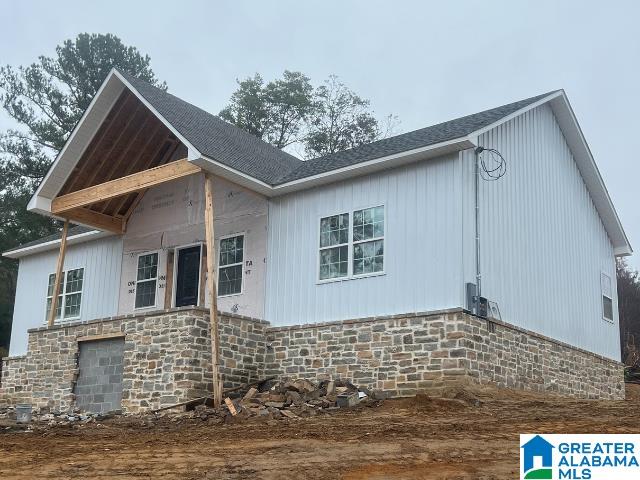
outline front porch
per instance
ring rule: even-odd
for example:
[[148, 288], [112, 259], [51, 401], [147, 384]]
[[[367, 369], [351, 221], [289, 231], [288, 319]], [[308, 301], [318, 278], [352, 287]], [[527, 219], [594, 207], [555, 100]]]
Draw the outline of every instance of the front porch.
[[[46, 407], [58, 411], [67, 411], [77, 407], [96, 412], [113, 410], [109, 406], [117, 403], [125, 412], [135, 412], [158, 408], [212, 394], [212, 378], [209, 309], [194, 307], [182, 307], [145, 313], [144, 315], [129, 315], [29, 330], [29, 351], [23, 356], [3, 359], [0, 404], [32, 403], [35, 409]], [[224, 387], [229, 388], [257, 380], [261, 374], [266, 352], [265, 330], [268, 324], [263, 321], [222, 313], [218, 315], [220, 323], [221, 353], [220, 371], [225, 380]], [[118, 360], [116, 355], [107, 362], [104, 358], [82, 358], [91, 353], [84, 350], [83, 345], [97, 346], [119, 340], [124, 343]], [[86, 381], [87, 370], [96, 380]]]
[[[78, 146], [85, 145], [75, 156], [72, 151], [76, 135], [84, 135], [74, 131], [69, 142], [54, 164], [61, 171], [60, 176], [49, 181], [54, 189], [43, 212], [64, 220], [56, 271], [51, 277], [47, 299], [47, 326], [52, 328], [69, 313], [72, 318], [80, 317], [84, 269], [75, 269], [71, 278], [65, 266], [69, 225], [75, 223], [126, 237], [129, 224], [137, 208], [148, 193], [162, 186], [190, 176], [200, 179], [202, 189], [200, 219], [204, 231], [198, 242], [193, 244], [194, 254], [185, 269], [196, 273], [188, 278], [174, 276], [173, 253], [179, 252], [179, 247], [172, 248], [163, 271], [159, 271], [160, 253], [149, 252], [138, 262], [135, 278], [129, 281], [134, 288], [135, 300], [131, 310], [144, 310], [145, 318], [154, 318], [150, 311], [162, 306], [158, 291], [163, 277], [164, 309], [180, 305], [208, 306], [210, 323], [209, 340], [211, 344], [209, 362], [211, 381], [197, 384], [202, 393], [208, 382], [213, 392], [215, 405], [220, 405], [222, 398], [222, 379], [219, 372], [220, 361], [217, 292], [218, 287], [216, 241], [214, 226], [214, 175], [191, 161], [200, 156], [186, 139], [156, 112], [139, 93], [120, 84], [116, 89], [109, 80], [104, 84], [108, 89], [111, 84], [113, 100], [104, 117], [93, 125], [80, 124], [78, 128], [87, 130], [85, 137], [77, 139]], [[64, 282], [74, 287], [70, 296]], [[34, 198], [37, 204], [43, 198], [38, 194]], [[176, 290], [181, 288], [183, 295], [176, 297]], [[69, 367], [61, 366], [63, 372], [69, 372]], [[93, 110], [91, 106], [85, 115], [91, 115]], [[171, 285], [177, 277], [177, 285]], [[109, 102], [102, 96], [106, 106]]]

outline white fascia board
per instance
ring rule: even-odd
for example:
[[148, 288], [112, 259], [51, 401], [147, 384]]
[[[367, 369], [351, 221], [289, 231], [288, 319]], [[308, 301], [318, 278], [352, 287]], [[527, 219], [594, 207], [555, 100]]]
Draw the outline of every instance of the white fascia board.
[[180, 141], [187, 147], [190, 159], [193, 158], [197, 158], [201, 156], [200, 152], [181, 134], [174, 128], [172, 124], [167, 121], [125, 78], [117, 70], [112, 70], [113, 74], [143, 103]]
[[615, 256], [627, 256], [632, 254], [633, 250], [615, 208], [594, 158], [567, 97], [563, 92], [562, 96], [550, 102], [554, 114], [572, 151], [581, 174], [597, 210], [613, 245]]
[[[115, 103], [120, 94], [124, 89], [124, 85], [112, 83], [115, 72], [113, 68], [98, 90], [94, 97], [57, 156], [27, 206], [27, 210], [41, 213], [42, 201], [50, 201], [57, 194], [75, 165], [93, 139], [99, 128]], [[66, 173], [62, 173], [61, 178], [54, 182], [59, 184], [53, 193], [43, 194], [42, 190], [50, 186], [53, 182], [52, 177], [56, 174], [60, 174], [59, 169], [60, 162], [66, 160], [69, 150], [76, 145], [77, 137], [83, 129], [87, 129], [85, 134], [88, 138], [78, 152], [74, 152]], [[93, 126], [87, 127], [87, 119], [93, 116]], [[96, 111], [98, 102], [103, 103], [101, 112]], [[109, 90], [108, 95], [104, 93]], [[64, 181], [60, 181], [64, 177]]]
[[206, 156], [193, 160], [193, 163], [207, 171], [256, 192], [268, 197], [273, 197], [319, 185], [331, 183], [358, 176], [400, 166], [406, 164], [476, 147], [475, 138], [466, 136], [428, 146], [406, 151], [351, 165], [312, 176], [275, 186], [270, 185], [232, 168]]
[[266, 196], [273, 196], [273, 187], [268, 184], [246, 174], [221, 163], [209, 157], [201, 156], [200, 157], [190, 161], [194, 164], [202, 168], [206, 171], [230, 181], [239, 185]]
[[545, 103], [549, 103], [572, 152], [581, 174], [600, 217], [614, 248], [614, 255], [619, 256], [626, 256], [631, 255], [633, 251], [599, 171], [597, 165], [584, 136], [572, 108], [564, 91], [560, 90], [545, 97], [489, 125], [471, 133], [469, 138], [476, 138], [490, 130], [511, 120], [516, 117]]
[[521, 115], [526, 112], [546, 103], [555, 98], [562, 96], [564, 96], [564, 92], [560, 90], [549, 95], [516, 111], [511, 114], [501, 118], [495, 122], [487, 126], [477, 130], [473, 132], [470, 136], [478, 137], [483, 134], [493, 129], [498, 126], [503, 124]]
[[[2, 253], [2, 256], [8, 258], [16, 259], [42, 252], [57, 249], [61, 243], [61, 239], [57, 239], [39, 244], [13, 250]], [[96, 230], [67, 237], [67, 245], [73, 245], [78, 244], [114, 235], [113, 233]]]
[[[50, 202], [59, 192], [79, 160], [82, 156], [122, 92], [126, 89], [130, 91], [187, 147], [190, 161], [201, 157], [200, 152], [188, 141], [115, 69], [112, 69], [71, 134], [27, 206], [27, 210], [38, 214], [50, 215]], [[85, 139], [78, 139], [79, 133], [84, 135]], [[63, 162], [67, 163], [64, 169], [60, 167]], [[87, 119], [91, 119], [91, 125], [87, 125]], [[69, 152], [75, 147], [78, 151]], [[43, 193], [43, 189], [50, 190]]]
[[403, 165], [475, 147], [476, 144], [471, 136], [465, 136], [459, 138], [386, 156], [355, 164], [279, 185], [273, 188], [274, 194], [279, 195], [323, 184], [330, 183]]

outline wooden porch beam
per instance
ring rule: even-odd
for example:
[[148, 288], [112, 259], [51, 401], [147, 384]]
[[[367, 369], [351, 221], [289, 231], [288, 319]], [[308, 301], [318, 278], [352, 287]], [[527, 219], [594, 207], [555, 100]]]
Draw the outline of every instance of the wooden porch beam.
[[[148, 189], [144, 189], [137, 192], [135, 198], [122, 217], [125, 223], [124, 227], [125, 229], [131, 216], [139, 204], [142, 200]], [[174, 155], [180, 144], [179, 142], [172, 142], [160, 161], [160, 165], [162, 165]], [[118, 202], [116, 207], [114, 213], [118, 214], [129, 198], [124, 195]], [[155, 160], [155, 155], [145, 164], [144, 170], [148, 170]]]
[[118, 234], [124, 233], [126, 225], [126, 223], [122, 218], [118, 218], [83, 208], [75, 208], [64, 213], [65, 217], [75, 222], [93, 227], [98, 229], [107, 231]]
[[48, 326], [52, 327], [55, 321], [58, 302], [58, 298], [62, 281], [61, 279], [64, 265], [64, 260], [66, 252], [67, 238], [69, 224], [69, 220], [67, 218], [64, 223], [59, 254], [57, 263], [55, 280], [48, 320]]
[[201, 168], [191, 163], [186, 159], [182, 159], [163, 165], [90, 187], [52, 199], [51, 210], [53, 214], [60, 214], [69, 210], [93, 204], [138, 191], [173, 180], [201, 172]]
[[[122, 196], [122, 197], [110, 200], [107, 204], [107, 208], [115, 214], [119, 214], [123, 207], [128, 202], [128, 196]], [[162, 152], [163, 147], [167, 144], [167, 139], [158, 141], [159, 146], [147, 160], [143, 165], [142, 171], [150, 169], [157, 156]], [[180, 143], [169, 141], [169, 145], [157, 165], [165, 165], [174, 153]], [[133, 209], [129, 209], [123, 216], [126, 222], [135, 208]], [[137, 195], [140, 201], [146, 190], [145, 189], [138, 192]], [[133, 166], [130, 165], [125, 171], [125, 175], [129, 175]], [[136, 165], [140, 157], [139, 155], [136, 160]], [[115, 204], [115, 208], [111, 206]]]
[[211, 175], [205, 174], [205, 225], [206, 247], [207, 276], [208, 292], [210, 307], [210, 317], [212, 360], [213, 390], [214, 405], [217, 409], [222, 403], [222, 380], [219, 374], [220, 342], [219, 337], [219, 328], [217, 312], [217, 284], [215, 243], [214, 224], [213, 185], [213, 179]]

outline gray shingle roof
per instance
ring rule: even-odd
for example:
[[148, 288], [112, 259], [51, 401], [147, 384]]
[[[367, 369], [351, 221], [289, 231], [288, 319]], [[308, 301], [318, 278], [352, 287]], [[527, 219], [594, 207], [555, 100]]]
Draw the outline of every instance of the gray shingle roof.
[[348, 150], [316, 158], [305, 162], [292, 172], [280, 177], [277, 183], [283, 183], [308, 177], [363, 162], [380, 158], [398, 153], [432, 145], [466, 136], [477, 130], [487, 126], [553, 93], [544, 94], [481, 112], [388, 138]]
[[[120, 72], [132, 85], [171, 125], [203, 154], [219, 162], [273, 186], [327, 172], [333, 170], [406, 151], [428, 146], [466, 136], [503, 118], [555, 92], [551, 92], [410, 132], [384, 139], [365, 145], [333, 154], [304, 161], [278, 149], [250, 134], [199, 108], [145, 82]], [[12, 248], [9, 252], [59, 239], [62, 235], [58, 233]], [[95, 230], [77, 225], [69, 230], [69, 236]]]
[[143, 81], [126, 74], [121, 73], [144, 98], [184, 137], [204, 155], [234, 169], [251, 176], [272, 186], [282, 174], [293, 170], [300, 166], [303, 162], [299, 159], [226, 122], [220, 118], [205, 111]]
[[126, 74], [122, 74], [143, 97], [179, 132], [203, 154], [228, 166], [273, 186], [319, 174], [363, 162], [463, 137], [553, 93], [551, 92], [428, 127], [388, 138], [355, 148], [306, 161], [302, 161], [209, 113], [143, 81]]

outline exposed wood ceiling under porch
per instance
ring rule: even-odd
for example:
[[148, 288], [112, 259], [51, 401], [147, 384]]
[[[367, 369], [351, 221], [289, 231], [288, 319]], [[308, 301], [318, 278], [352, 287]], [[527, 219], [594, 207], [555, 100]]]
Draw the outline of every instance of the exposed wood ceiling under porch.
[[[127, 221], [150, 185], [140, 174], [147, 171], [156, 172], [156, 177], [172, 173], [157, 168], [187, 157], [187, 149], [165, 125], [129, 90], [124, 90], [115, 103], [101, 126], [75, 166], [56, 198], [52, 202], [52, 213], [78, 223], [121, 234], [125, 230]], [[90, 202], [64, 202], [73, 193], [77, 199], [83, 197], [82, 193], [94, 194]], [[113, 184], [114, 179], [130, 179], [122, 184]], [[105, 188], [93, 192], [90, 188], [105, 184]], [[182, 172], [188, 166], [184, 162]]]

